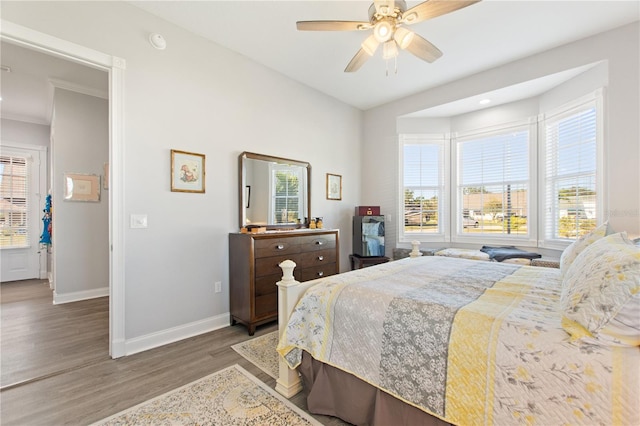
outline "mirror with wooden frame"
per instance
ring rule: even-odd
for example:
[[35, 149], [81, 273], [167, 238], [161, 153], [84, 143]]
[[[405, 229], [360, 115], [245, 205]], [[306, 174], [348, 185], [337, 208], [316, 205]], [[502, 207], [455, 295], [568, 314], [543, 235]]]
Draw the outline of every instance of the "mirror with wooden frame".
[[306, 227], [311, 214], [311, 165], [307, 162], [247, 152], [243, 152], [239, 157], [239, 211], [240, 227], [253, 225], [264, 226], [271, 229]]

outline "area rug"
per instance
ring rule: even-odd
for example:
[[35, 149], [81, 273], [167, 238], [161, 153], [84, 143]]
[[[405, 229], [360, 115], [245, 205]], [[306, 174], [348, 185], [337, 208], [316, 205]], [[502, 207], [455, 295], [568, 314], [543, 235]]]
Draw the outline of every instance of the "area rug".
[[129, 425], [250, 425], [310, 425], [321, 426], [319, 422], [284, 398], [237, 364], [147, 401], [94, 424], [102, 426]]
[[278, 341], [278, 330], [264, 335], [257, 337], [235, 345], [231, 346], [236, 352], [255, 365], [263, 371], [275, 379], [278, 379], [278, 354], [276, 348]]

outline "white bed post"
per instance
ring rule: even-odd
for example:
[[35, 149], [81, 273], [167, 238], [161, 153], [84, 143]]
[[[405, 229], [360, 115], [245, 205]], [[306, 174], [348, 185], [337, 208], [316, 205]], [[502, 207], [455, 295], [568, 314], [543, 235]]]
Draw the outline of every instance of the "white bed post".
[[419, 250], [420, 242], [418, 241], [413, 241], [411, 242], [412, 248], [412, 250], [409, 255], [412, 258], [418, 257], [423, 255], [421, 251]]
[[[283, 335], [285, 326], [288, 322], [292, 312], [302, 293], [306, 288], [300, 288], [300, 283], [293, 278], [293, 271], [296, 265], [292, 260], [286, 260], [279, 264], [283, 272], [283, 279], [277, 283], [278, 289], [278, 311], [279, 339]], [[286, 363], [282, 357], [279, 357], [279, 377], [276, 382], [275, 390], [287, 398], [290, 398], [302, 390], [302, 383], [297, 371], [290, 368]]]

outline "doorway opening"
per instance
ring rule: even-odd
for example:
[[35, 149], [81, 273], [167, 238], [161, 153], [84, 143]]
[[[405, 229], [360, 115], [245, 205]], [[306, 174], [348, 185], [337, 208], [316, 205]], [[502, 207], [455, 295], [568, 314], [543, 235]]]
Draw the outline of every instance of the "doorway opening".
[[0, 32], [0, 37], [3, 41], [107, 72], [109, 83], [108, 95], [109, 101], [108, 111], [109, 166], [108, 214], [109, 254], [109, 354], [113, 359], [125, 355], [124, 310], [124, 220], [123, 162], [123, 129], [124, 77], [125, 61], [121, 58], [116, 57], [45, 34], [4, 20]]

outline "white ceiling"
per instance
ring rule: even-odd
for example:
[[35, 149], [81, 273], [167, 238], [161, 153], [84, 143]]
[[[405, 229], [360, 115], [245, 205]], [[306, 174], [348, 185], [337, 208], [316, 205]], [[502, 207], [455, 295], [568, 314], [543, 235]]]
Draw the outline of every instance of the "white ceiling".
[[108, 93], [108, 77], [106, 72], [97, 70], [86, 66], [11, 44], [3, 41], [0, 45], [0, 59], [3, 67], [9, 67], [10, 71], [1, 70], [0, 77], [1, 100], [0, 109], [2, 118], [11, 119], [45, 125], [50, 124], [53, 94], [53, 85], [97, 96], [106, 97]]
[[[638, 0], [614, 1], [520, 1], [485, 0], [455, 12], [413, 25], [411, 29], [436, 45], [445, 54], [432, 64], [421, 61], [407, 52], [400, 52], [395, 75], [393, 62], [388, 64], [389, 76], [379, 50], [357, 73], [343, 73], [344, 69], [368, 34], [361, 32], [302, 32], [296, 30], [295, 22], [299, 20], [347, 20], [366, 21], [370, 1], [300, 0], [269, 0], [255, 1], [236, 0], [232, 1], [130, 1], [136, 6], [232, 50], [304, 84], [353, 106], [364, 110], [570, 42], [633, 22], [640, 19], [640, 4]], [[52, 91], [46, 79], [54, 79], [105, 92], [107, 87], [106, 73], [11, 45], [2, 42], [0, 54], [3, 66], [11, 67], [12, 73], [1, 72], [2, 116], [8, 118], [24, 117], [26, 121], [47, 123], [50, 119], [50, 107], [46, 105]], [[532, 96], [572, 76], [570, 72], [527, 84], [527, 96]], [[460, 102], [426, 113], [433, 116], [462, 113], [477, 107], [477, 100], [473, 100], [473, 106]], [[512, 88], [500, 92], [504, 99], [515, 100]], [[415, 6], [420, 1], [407, 1], [407, 7]], [[167, 39], [167, 49], [172, 49], [172, 39]], [[518, 87], [519, 96], [526, 92]]]
[[[284, 1], [132, 1], [136, 6], [244, 55], [295, 80], [363, 110], [570, 42], [638, 20], [640, 13], [639, 1], [517, 1], [485, 0], [452, 13], [412, 25], [411, 29], [437, 46], [445, 54], [431, 65], [404, 51], [398, 58], [398, 72], [394, 75], [392, 62], [386, 77], [386, 65], [381, 56], [381, 48], [357, 73], [343, 73], [344, 69], [369, 32], [319, 32], [297, 31], [295, 23], [300, 20], [344, 20], [367, 21], [370, 0], [343, 1], [319, 0]], [[407, 1], [407, 7], [415, 6], [421, 1]], [[167, 49], [171, 49], [171, 40], [167, 40]]]

